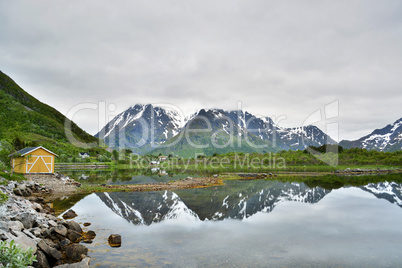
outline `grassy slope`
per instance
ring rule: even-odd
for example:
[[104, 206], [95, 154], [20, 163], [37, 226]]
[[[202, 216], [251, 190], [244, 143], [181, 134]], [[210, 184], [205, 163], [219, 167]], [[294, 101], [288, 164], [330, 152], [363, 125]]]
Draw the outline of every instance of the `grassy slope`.
[[[79, 149], [68, 142], [64, 128], [66, 117], [55, 109], [41, 102], [30, 95], [20, 87], [9, 77], [0, 71], [0, 140], [4, 139], [10, 142], [17, 137], [26, 142], [32, 142], [36, 145], [43, 145], [54, 151], [55, 153], [75, 151]], [[98, 141], [96, 138], [87, 133], [72, 122], [72, 132], [75, 138], [83, 142], [89, 143]]]

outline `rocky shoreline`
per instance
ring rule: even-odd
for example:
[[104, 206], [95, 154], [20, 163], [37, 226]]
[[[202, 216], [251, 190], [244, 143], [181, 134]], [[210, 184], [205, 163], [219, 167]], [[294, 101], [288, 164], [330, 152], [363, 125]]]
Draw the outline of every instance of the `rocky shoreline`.
[[[44, 196], [56, 193], [61, 189], [44, 186], [34, 180], [30, 180], [19, 183], [11, 180], [7, 185], [0, 186], [0, 191], [10, 196], [7, 201], [0, 205], [0, 240], [10, 242], [13, 240], [24, 249], [32, 248], [35, 253], [37, 261], [33, 263], [33, 267], [73, 267], [80, 268], [89, 267], [90, 259], [88, 255], [88, 249], [80, 242], [85, 240], [90, 242], [90, 238], [94, 238], [95, 233], [91, 231], [84, 232], [80, 225], [75, 221], [58, 218], [54, 215], [54, 210], [45, 204], [39, 202], [44, 200]], [[59, 182], [59, 186], [70, 188], [72, 181]], [[61, 180], [54, 177], [55, 180]], [[77, 188], [78, 184], [73, 187]]]
[[[89, 267], [90, 261], [87, 248], [81, 243], [91, 243], [96, 235], [93, 231], [84, 232], [82, 228], [77, 222], [56, 217], [53, 209], [45, 204], [56, 199], [72, 195], [80, 192], [81, 183], [57, 173], [44, 175], [25, 175], [27, 181], [20, 182], [9, 181], [7, 185], [0, 185], [0, 191], [8, 195], [8, 200], [0, 206], [0, 240], [9, 242], [13, 240], [24, 249], [32, 248], [35, 253], [37, 261], [32, 265], [37, 268], [60, 267], [82, 268]], [[153, 184], [129, 185], [102, 185], [104, 190], [141, 191], [154, 191], [206, 187], [223, 184], [221, 180], [214, 176], [213, 178], [188, 178], [172, 182]], [[119, 246], [119, 235], [111, 235], [109, 243], [112, 247]], [[71, 213], [74, 218], [74, 213], [69, 211], [63, 217]]]

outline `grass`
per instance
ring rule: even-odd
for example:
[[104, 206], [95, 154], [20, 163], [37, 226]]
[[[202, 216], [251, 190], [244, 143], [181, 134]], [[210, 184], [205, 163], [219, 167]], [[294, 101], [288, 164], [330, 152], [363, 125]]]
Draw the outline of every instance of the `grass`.
[[2, 204], [8, 200], [9, 196], [8, 195], [1, 192], [0, 193], [0, 204]]
[[14, 173], [11, 177], [11, 174], [10, 173], [2, 172], [0, 170], [0, 177], [2, 177], [6, 179], [2, 184], [7, 184], [9, 180], [10, 182], [11, 180], [20, 182], [26, 180], [26, 179], [23, 174]]
[[225, 174], [220, 177], [224, 180], [258, 180], [273, 181], [290, 182], [305, 183], [309, 188], [317, 187], [321, 187], [327, 189], [336, 189], [340, 188], [344, 186], [359, 186], [366, 185], [369, 183], [394, 182], [398, 183], [402, 183], [402, 174], [398, 173], [392, 174], [371, 174], [363, 175], [342, 175], [328, 174], [322, 175], [318, 174], [314, 176], [306, 175], [308, 176], [298, 176], [283, 174], [279, 174], [276, 176], [270, 176], [266, 178], [262, 179], [250, 178], [245, 178], [238, 176], [235, 174]]
[[79, 191], [81, 195], [82, 194], [88, 194], [98, 192], [123, 192], [127, 191], [126, 185], [121, 185], [121, 187], [116, 186], [113, 188], [109, 188], [108, 186], [94, 185], [84, 185], [82, 186], [81, 186]]

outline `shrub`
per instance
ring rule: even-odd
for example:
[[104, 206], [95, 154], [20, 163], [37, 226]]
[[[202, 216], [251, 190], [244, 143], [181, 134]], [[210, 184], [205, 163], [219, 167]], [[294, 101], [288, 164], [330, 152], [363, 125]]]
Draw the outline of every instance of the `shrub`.
[[33, 249], [30, 248], [26, 250], [23, 249], [19, 246], [12, 240], [10, 243], [3, 241], [0, 242], [0, 263], [5, 267], [22, 268], [31, 265], [33, 261], [36, 261], [36, 258], [33, 252]]
[[8, 199], [8, 195], [3, 193], [0, 191], [0, 205], [7, 201]]

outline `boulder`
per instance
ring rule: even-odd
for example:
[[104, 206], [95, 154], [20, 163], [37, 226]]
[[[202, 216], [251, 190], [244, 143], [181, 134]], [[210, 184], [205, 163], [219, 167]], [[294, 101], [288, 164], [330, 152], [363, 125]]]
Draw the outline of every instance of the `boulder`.
[[32, 248], [35, 252], [37, 248], [37, 244], [35, 240], [29, 237], [24, 233], [20, 231], [12, 231], [12, 232], [15, 237], [10, 237], [7, 242], [11, 242], [11, 240], [14, 240], [15, 243], [19, 245], [24, 249]]
[[8, 231], [9, 229], [9, 222], [5, 221], [0, 221], [0, 230], [3, 230]]
[[67, 237], [71, 242], [76, 243], [80, 242], [82, 238], [82, 234], [73, 230], [68, 230], [67, 235]]
[[76, 211], [74, 211], [70, 209], [71, 210], [68, 210], [65, 214], [64, 213], [62, 217], [65, 219], [71, 219], [77, 217], [75, 216], [79, 216], [74, 212]]
[[36, 228], [33, 228], [29, 230], [34, 236], [39, 237], [41, 236], [41, 229], [37, 228], [39, 227], [34, 227]]
[[33, 209], [38, 212], [42, 212], [43, 211], [43, 207], [39, 204], [37, 203], [33, 203], [32, 206]]
[[8, 233], [7, 233], [3, 230], [0, 229], [0, 241], [3, 241], [8, 239], [9, 238]]
[[15, 188], [14, 190], [13, 188], [13, 193], [17, 196], [22, 196], [23, 195], [21, 189], [17, 188]]
[[50, 236], [51, 234], [50, 230], [46, 228], [42, 228], [44, 229], [41, 229], [41, 235], [46, 238]]
[[8, 230], [17, 231], [22, 231], [20, 230], [24, 229], [24, 225], [19, 221], [9, 221], [8, 224]]
[[120, 247], [121, 245], [121, 235], [115, 234], [111, 234], [108, 239], [108, 242], [111, 247]]
[[94, 231], [90, 230], [91, 231], [85, 232], [83, 234], [83, 242], [86, 243], [92, 243], [92, 240], [96, 237], [96, 233]]
[[57, 261], [62, 259], [62, 255], [59, 251], [54, 248], [49, 246], [45, 241], [46, 240], [41, 240], [40, 242], [39, 240], [38, 246], [46, 255], [52, 258]]
[[82, 232], [82, 228], [81, 227], [77, 222], [73, 221], [67, 221], [64, 225], [69, 229], [80, 233]]
[[86, 222], [82, 225], [86, 227], [91, 225], [91, 223], [87, 222]]
[[77, 263], [69, 264], [64, 264], [56, 267], [61, 268], [89, 268], [90, 266], [90, 259], [91, 258], [88, 257], [84, 258], [81, 262]]
[[57, 225], [57, 223], [53, 220], [49, 220], [48, 223], [49, 226], [52, 227], [56, 227]]
[[50, 266], [47, 259], [45, 254], [40, 250], [37, 250], [36, 255], [36, 257], [37, 261], [33, 264], [35, 268], [50, 268]]
[[65, 237], [67, 236], [67, 233], [68, 231], [66, 227], [62, 225], [58, 225], [54, 228], [54, 232], [55, 232]]
[[94, 231], [90, 230], [88, 232], [84, 233], [84, 237], [91, 239], [94, 239], [96, 237], [96, 233]]
[[66, 257], [73, 262], [78, 262], [84, 259], [86, 256], [88, 252], [88, 248], [80, 244], [72, 244], [68, 246], [67, 246], [65, 250]]
[[29, 213], [25, 212], [23, 212], [14, 217], [14, 220], [16, 220], [20, 221], [23, 225], [25, 229], [31, 229], [33, 227], [33, 223], [35, 219], [35, 216]]
[[68, 239], [63, 239], [65, 240], [61, 240], [59, 243], [59, 245], [62, 250], [67, 246], [71, 244], [71, 241]]
[[26, 230], [21, 231], [30, 238], [32, 239], [36, 239], [36, 236], [32, 234], [29, 230], [25, 229]]

